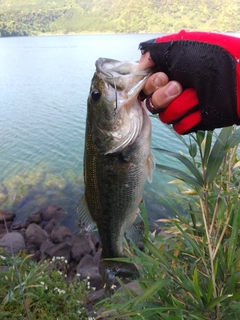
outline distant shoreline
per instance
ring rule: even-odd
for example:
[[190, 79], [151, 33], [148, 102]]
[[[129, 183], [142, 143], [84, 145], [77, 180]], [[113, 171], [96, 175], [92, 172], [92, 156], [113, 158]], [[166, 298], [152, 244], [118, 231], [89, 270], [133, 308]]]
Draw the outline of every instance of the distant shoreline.
[[[5, 38], [24, 37], [38, 37], [57, 36], [68, 36], [87, 35], [118, 35], [137, 34], [141, 35], [148, 34], [157, 34], [161, 35], [162, 34], [177, 33], [181, 30], [176, 30], [178, 31], [170, 31], [166, 32], [162, 31], [156, 32], [157, 31], [147, 32], [120, 32], [122, 33], [118, 32], [119, 33], [108, 31], [110, 32], [80, 32], [76, 33], [72, 32], [66, 33], [41, 33], [33, 35], [17, 35], [1, 36], [0, 34], [0, 38]], [[208, 32], [222, 33], [229, 34], [239, 34], [240, 32], [240, 31], [213, 31], [209, 30]], [[193, 31], [197, 31], [201, 32], [201, 30], [186, 30], [190, 32]], [[202, 32], [206, 32], [208, 31], [204, 31]]]

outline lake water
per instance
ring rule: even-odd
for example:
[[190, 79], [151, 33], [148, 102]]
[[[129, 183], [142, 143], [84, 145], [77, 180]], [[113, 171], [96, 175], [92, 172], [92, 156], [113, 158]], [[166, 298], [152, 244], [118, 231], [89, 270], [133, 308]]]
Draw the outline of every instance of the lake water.
[[[75, 209], [79, 199], [83, 192], [83, 162], [86, 104], [91, 79], [95, 69], [95, 61], [100, 57], [107, 57], [122, 60], [138, 60], [140, 56], [138, 46], [140, 42], [158, 36], [153, 34], [146, 35], [87, 35], [32, 37], [0, 38], [0, 130], [1, 134], [0, 147], [0, 163], [1, 167], [0, 182], [0, 209], [7, 209], [15, 212], [19, 220], [24, 220], [28, 214], [42, 206], [52, 203], [57, 203], [69, 212], [65, 224], [74, 229]], [[161, 196], [165, 196], [175, 188], [166, 184], [170, 179], [165, 175], [155, 172], [152, 184], [146, 183], [145, 197], [149, 214], [156, 217], [164, 215], [168, 210], [161, 202]], [[179, 140], [162, 124], [157, 119], [153, 119], [153, 146], [166, 148], [170, 150], [184, 150], [183, 145], [179, 145]], [[157, 154], [157, 162], [169, 164], [170, 160]]]

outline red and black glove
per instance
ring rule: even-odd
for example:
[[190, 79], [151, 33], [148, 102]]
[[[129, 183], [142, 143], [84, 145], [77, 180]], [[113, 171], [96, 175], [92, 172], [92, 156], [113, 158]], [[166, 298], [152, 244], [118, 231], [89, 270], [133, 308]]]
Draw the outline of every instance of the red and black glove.
[[[178, 97], [164, 110], [159, 113], [159, 117], [164, 123], [173, 124], [174, 129], [180, 134], [184, 134], [201, 130], [210, 130], [235, 124], [240, 124], [240, 38], [225, 35], [216, 33], [198, 32], [185, 32], [184, 30], [179, 33], [165, 36], [155, 39], [140, 43], [139, 49], [144, 53], [148, 51], [158, 70], [167, 74], [170, 80], [175, 80], [181, 83], [183, 90], [182, 94]], [[148, 105], [152, 99], [148, 98]]]

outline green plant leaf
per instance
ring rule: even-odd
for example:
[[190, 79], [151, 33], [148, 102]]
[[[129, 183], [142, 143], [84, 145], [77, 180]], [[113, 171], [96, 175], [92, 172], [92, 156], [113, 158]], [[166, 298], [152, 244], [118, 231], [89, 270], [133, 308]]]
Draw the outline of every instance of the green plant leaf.
[[240, 128], [237, 129], [237, 130], [233, 132], [231, 136], [229, 137], [228, 142], [228, 146], [229, 148], [233, 148], [234, 147], [240, 143]]
[[189, 153], [192, 158], [195, 158], [197, 154], [197, 144], [196, 143], [192, 143], [190, 140], [189, 151]]
[[143, 238], [143, 242], [150, 252], [160, 261], [162, 266], [166, 268], [166, 270], [170, 270], [171, 268], [171, 267], [168, 261], [164, 256], [154, 245], [149, 239], [145, 238]]
[[227, 264], [228, 268], [230, 268], [235, 258], [237, 243], [238, 239], [238, 235], [240, 226], [240, 211], [238, 208], [233, 214], [233, 218], [231, 235], [230, 236], [228, 249], [227, 260]]
[[197, 131], [196, 136], [196, 140], [199, 146], [201, 145], [205, 137], [205, 131], [199, 131], [201, 130]]
[[232, 130], [232, 127], [226, 127], [228, 128], [223, 128], [214, 144], [208, 159], [206, 171], [207, 181], [208, 184], [211, 184], [215, 178], [224, 158], [226, 147], [228, 139], [231, 134]]
[[194, 288], [196, 295], [197, 299], [200, 300], [201, 300], [201, 295], [199, 285], [198, 275], [198, 271], [196, 267], [195, 266], [193, 277], [193, 282]]
[[156, 164], [156, 170], [163, 173], [167, 174], [175, 178], [179, 179], [193, 187], [198, 188], [203, 186], [194, 178], [190, 175], [178, 169], [174, 169], [174, 168], [162, 165]]
[[208, 131], [208, 132], [206, 136], [206, 140], [205, 144], [204, 153], [203, 160], [205, 166], [208, 160], [209, 154], [211, 149], [212, 139], [213, 133], [212, 131]]
[[179, 224], [175, 223], [175, 224], [177, 227], [181, 232], [186, 242], [186, 248], [188, 248], [192, 253], [198, 257], [200, 257], [202, 256], [202, 252], [200, 247], [186, 232], [181, 228]]
[[209, 303], [207, 303], [205, 307], [205, 311], [209, 312], [210, 311], [223, 301], [231, 297], [233, 295], [225, 295], [218, 297], [209, 301]]
[[152, 149], [157, 151], [174, 157], [183, 163], [196, 179], [197, 180], [199, 185], [202, 186], [203, 184], [203, 179], [202, 175], [199, 171], [190, 160], [181, 154], [179, 153], [177, 153], [163, 149], [159, 148]]
[[158, 281], [136, 298], [133, 304], [133, 306], [135, 306], [144, 301], [150, 298], [158, 291], [162, 288], [169, 283], [169, 279], [167, 278], [162, 278], [158, 280]]

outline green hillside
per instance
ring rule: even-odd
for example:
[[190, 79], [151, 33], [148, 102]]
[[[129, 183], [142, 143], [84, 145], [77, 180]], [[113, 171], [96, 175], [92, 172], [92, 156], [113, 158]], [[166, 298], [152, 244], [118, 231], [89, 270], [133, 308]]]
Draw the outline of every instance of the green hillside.
[[240, 32], [240, 0], [198, 0], [137, 0], [117, 0], [113, 1], [107, 0], [58, 0], [54, 1], [50, 0], [33, 0], [29, 1], [25, 0], [0, 0], [0, 36], [32, 35], [47, 34], [88, 33], [119, 33], [160, 32], [173, 32], [184, 28], [188, 30], [218, 31], [223, 32]]

